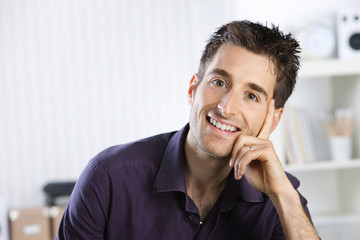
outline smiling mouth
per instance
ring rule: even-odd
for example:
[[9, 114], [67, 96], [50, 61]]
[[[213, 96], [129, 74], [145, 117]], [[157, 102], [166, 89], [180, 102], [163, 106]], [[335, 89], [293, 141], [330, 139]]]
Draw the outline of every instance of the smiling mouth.
[[208, 120], [212, 125], [219, 129], [223, 131], [236, 132], [240, 130], [236, 127], [230, 125], [219, 123], [221, 122], [217, 121], [214, 119], [210, 117], [209, 116]]

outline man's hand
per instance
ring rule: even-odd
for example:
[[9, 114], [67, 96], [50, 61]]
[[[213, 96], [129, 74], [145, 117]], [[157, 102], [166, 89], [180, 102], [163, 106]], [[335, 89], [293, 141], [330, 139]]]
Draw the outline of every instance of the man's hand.
[[291, 188], [293, 188], [285, 173], [273, 147], [272, 142], [268, 139], [272, 130], [275, 108], [273, 99], [271, 99], [268, 104], [268, 108], [264, 123], [257, 138], [254, 136], [240, 135], [236, 142], [231, 156], [230, 167], [234, 167], [234, 178], [239, 179], [244, 175], [252, 187], [259, 191], [263, 192], [268, 195], [278, 195], [282, 191], [287, 191]]
[[270, 100], [264, 123], [258, 137], [243, 135], [239, 136], [236, 142], [232, 153], [232, 157], [230, 163], [230, 167], [234, 167], [235, 178], [240, 179], [244, 174], [251, 187], [268, 195], [273, 203], [280, 218], [282, 228], [286, 238], [293, 240], [304, 239], [308, 240], [319, 239], [317, 234], [302, 206], [298, 193], [287, 177], [277, 156], [269, 137], [272, 130], [274, 115], [275, 111], [274, 104], [274, 100]]

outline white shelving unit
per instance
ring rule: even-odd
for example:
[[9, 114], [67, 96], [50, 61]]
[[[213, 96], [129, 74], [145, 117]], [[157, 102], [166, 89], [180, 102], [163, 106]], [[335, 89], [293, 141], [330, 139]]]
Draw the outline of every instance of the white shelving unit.
[[305, 78], [328, 77], [337, 77], [353, 75], [360, 75], [360, 60], [349, 60], [329, 59], [321, 60], [305, 61], [301, 63], [301, 68], [299, 72], [299, 79]]
[[350, 160], [345, 160], [341, 162], [334, 162], [330, 160], [305, 164], [297, 164], [287, 165], [285, 169], [289, 172], [295, 173], [310, 172], [324, 171], [333, 170], [340, 170], [355, 169], [359, 168], [360, 170], [360, 159], [348, 159]]
[[[285, 170], [294, 175], [301, 181], [300, 191], [308, 200], [308, 205], [313, 217], [313, 221], [320, 235], [324, 239], [357, 239], [360, 234], [360, 155], [359, 151], [360, 145], [360, 131], [358, 130], [353, 137], [353, 159], [343, 159], [343, 161], [334, 161], [323, 159], [313, 163], [293, 165], [285, 165]], [[302, 62], [302, 67], [299, 73], [298, 85], [300, 82], [301, 93], [294, 92], [295, 96], [292, 102], [308, 108], [313, 108], [314, 112], [324, 109], [326, 111], [340, 107], [347, 107], [352, 109], [359, 127], [360, 125], [360, 60], [350, 60], [328, 59], [329, 60], [309, 61]]]

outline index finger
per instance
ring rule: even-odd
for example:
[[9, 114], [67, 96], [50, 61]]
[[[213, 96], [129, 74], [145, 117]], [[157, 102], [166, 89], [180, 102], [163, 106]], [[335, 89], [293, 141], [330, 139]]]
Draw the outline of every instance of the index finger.
[[268, 104], [267, 113], [262, 127], [258, 136], [259, 138], [268, 139], [271, 133], [273, 122], [275, 110], [274, 101], [275, 103], [274, 99], [271, 99]]

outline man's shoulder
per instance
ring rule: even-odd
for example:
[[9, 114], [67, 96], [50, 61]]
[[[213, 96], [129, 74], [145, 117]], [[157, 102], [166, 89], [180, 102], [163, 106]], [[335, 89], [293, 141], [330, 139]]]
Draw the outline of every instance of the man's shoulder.
[[287, 172], [285, 172], [289, 180], [295, 189], [296, 189], [300, 186], [300, 182], [296, 177], [291, 174]]
[[167, 146], [171, 138], [176, 132], [177, 131], [172, 132], [164, 133], [141, 139], [131, 142], [117, 145], [109, 147], [102, 151], [93, 158], [91, 162], [97, 166], [108, 170], [117, 166], [122, 165], [128, 165], [147, 164], [158, 165], [161, 161]]

